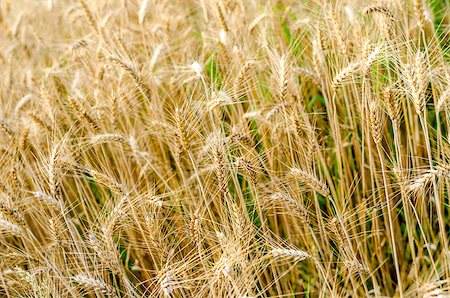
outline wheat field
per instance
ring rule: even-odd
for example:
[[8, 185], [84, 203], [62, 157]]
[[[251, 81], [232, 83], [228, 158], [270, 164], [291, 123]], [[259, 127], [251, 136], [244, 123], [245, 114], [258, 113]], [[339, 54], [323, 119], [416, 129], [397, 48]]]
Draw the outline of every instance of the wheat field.
[[1, 0], [0, 5], [0, 293], [0, 297], [410, 297], [437, 298], [450, 297], [450, 59], [450, 1], [444, 0], [79, 0]]

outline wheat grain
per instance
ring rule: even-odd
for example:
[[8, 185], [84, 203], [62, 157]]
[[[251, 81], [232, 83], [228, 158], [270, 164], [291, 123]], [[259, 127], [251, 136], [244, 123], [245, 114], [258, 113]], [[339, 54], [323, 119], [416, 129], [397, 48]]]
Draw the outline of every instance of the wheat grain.
[[415, 13], [418, 20], [419, 29], [424, 30], [425, 26], [425, 16], [423, 4], [422, 0], [413, 0], [413, 4]]
[[174, 282], [173, 271], [169, 268], [161, 273], [160, 286], [162, 291], [165, 296], [170, 297], [171, 297], [171, 295], [174, 290]]
[[314, 175], [307, 172], [298, 168], [291, 168], [289, 174], [293, 177], [300, 180], [303, 183], [308, 186], [312, 190], [317, 192], [325, 197], [329, 197], [330, 195], [330, 191], [327, 185], [319, 180]]
[[141, 0], [139, 11], [138, 18], [139, 24], [143, 25], [144, 21], [148, 8], [149, 1], [147, 0]]
[[394, 15], [392, 11], [384, 4], [375, 4], [367, 6], [363, 9], [363, 13], [366, 14], [376, 13], [380, 13], [384, 15], [390, 20], [394, 20]]
[[370, 274], [370, 269], [366, 266], [359, 262], [355, 260], [345, 260], [344, 263], [344, 265], [348, 268], [350, 272], [355, 272], [359, 274], [364, 275]]
[[11, 137], [15, 134], [14, 133], [11, 127], [2, 119], [0, 119], [0, 129], [6, 133], [9, 137]]
[[447, 107], [449, 99], [450, 99], [450, 87], [449, 87], [441, 94], [438, 100], [436, 105], [436, 109], [437, 111], [441, 111]]
[[105, 282], [99, 279], [93, 278], [86, 275], [79, 274], [71, 277], [71, 280], [87, 289], [92, 289], [97, 291], [108, 296], [112, 296], [116, 297], [116, 294], [114, 288]]
[[224, 11], [221, 0], [217, 0], [216, 3], [216, 7], [219, 18], [220, 24], [222, 27], [224, 31], [228, 33], [230, 31], [228, 26], [224, 12]]
[[424, 113], [426, 105], [426, 100], [425, 95], [427, 84], [426, 61], [423, 53], [419, 51], [416, 55], [413, 64], [409, 64], [405, 65], [406, 77], [406, 83], [410, 89], [412, 100], [417, 113], [417, 114], [421, 115]]
[[11, 227], [14, 226], [20, 227], [22, 230], [26, 231], [27, 229], [27, 224], [22, 214], [17, 210], [9, 206], [2, 202], [0, 202], [0, 215], [5, 221], [9, 222]]
[[128, 142], [128, 140], [124, 137], [120, 135], [116, 134], [102, 134], [98, 135], [92, 136], [91, 143], [96, 144], [98, 143], [113, 142], [125, 143], [126, 145]]
[[275, 257], [292, 259], [296, 261], [302, 261], [312, 257], [309, 254], [305, 252], [300, 250], [290, 249], [274, 249], [269, 251], [269, 253]]
[[402, 109], [400, 99], [400, 97], [394, 93], [392, 89], [390, 87], [386, 87], [382, 92], [381, 95], [382, 101], [386, 104], [387, 108], [387, 111], [390, 118], [396, 127], [398, 128], [400, 125], [402, 114]]
[[14, 235], [21, 236], [23, 233], [23, 229], [18, 225], [14, 223], [0, 217], [0, 229], [5, 231], [9, 231], [13, 233]]
[[344, 68], [335, 75], [332, 82], [332, 86], [335, 90], [336, 89], [342, 85], [347, 79], [353, 75], [358, 72], [362, 64], [360, 61], [356, 61], [351, 63]]
[[370, 121], [373, 139], [376, 144], [380, 144], [382, 140], [382, 125], [381, 114], [379, 105], [377, 101], [372, 101], [369, 108], [370, 112]]
[[126, 192], [123, 185], [119, 183], [109, 176], [99, 172], [93, 169], [86, 169], [86, 173], [91, 176], [97, 182], [101, 184], [102, 184], [110, 189], [114, 192], [123, 196], [126, 196]]
[[44, 202], [50, 206], [51, 206], [57, 210], [61, 210], [60, 209], [62, 206], [61, 202], [60, 202], [53, 197], [44, 193], [39, 191], [34, 191], [33, 194], [35, 198], [43, 202]]
[[98, 125], [96, 120], [83, 108], [81, 103], [76, 99], [72, 97], [68, 97], [69, 104], [72, 110], [77, 116], [83, 122], [90, 126], [93, 131], [97, 131], [98, 129]]
[[28, 102], [32, 99], [33, 96], [30, 92], [29, 94], [27, 94], [19, 100], [19, 101], [16, 105], [15, 109], [15, 113], [18, 113], [21, 108]]

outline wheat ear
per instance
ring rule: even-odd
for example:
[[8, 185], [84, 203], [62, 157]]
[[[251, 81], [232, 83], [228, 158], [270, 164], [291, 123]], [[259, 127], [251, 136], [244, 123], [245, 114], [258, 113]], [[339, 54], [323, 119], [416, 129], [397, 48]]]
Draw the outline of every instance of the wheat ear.
[[325, 197], [329, 197], [330, 195], [330, 191], [327, 185], [319, 180], [314, 175], [307, 172], [298, 168], [291, 168], [290, 173], [291, 176], [299, 180], [306, 185], [311, 188], [311, 190], [318, 192], [320, 194]]

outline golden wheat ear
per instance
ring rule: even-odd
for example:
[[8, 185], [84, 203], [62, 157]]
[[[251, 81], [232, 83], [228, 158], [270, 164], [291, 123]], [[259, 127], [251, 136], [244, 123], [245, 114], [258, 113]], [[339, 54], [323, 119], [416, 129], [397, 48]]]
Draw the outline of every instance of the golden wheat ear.
[[312, 190], [317, 192], [325, 197], [329, 197], [331, 193], [328, 187], [325, 183], [320, 181], [316, 176], [308, 172], [298, 168], [291, 168], [289, 175], [294, 178], [299, 180], [307, 186]]

